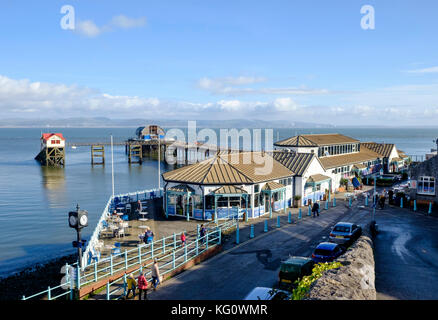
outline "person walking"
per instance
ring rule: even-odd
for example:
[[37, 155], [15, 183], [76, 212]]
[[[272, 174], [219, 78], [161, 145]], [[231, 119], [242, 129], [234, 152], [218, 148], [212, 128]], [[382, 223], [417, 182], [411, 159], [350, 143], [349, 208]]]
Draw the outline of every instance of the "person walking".
[[142, 210], [142, 204], [140, 200], [138, 200], [137, 203], [137, 213], [139, 214]]
[[135, 299], [136, 293], [136, 289], [137, 283], [132, 273], [128, 276], [127, 283], [127, 289], [126, 299], [128, 299], [128, 297], [131, 291], [132, 291], [133, 295], [134, 300]]
[[154, 288], [152, 289], [155, 291], [158, 284], [161, 283], [160, 279], [160, 275], [158, 263], [156, 258], [155, 257], [154, 262], [152, 268], [151, 277], [152, 275], [152, 284]]
[[186, 237], [183, 231], [181, 234], [181, 240], [182, 246], [185, 246], [186, 242]]
[[142, 293], [144, 293], [144, 300], [147, 300], [147, 291], [148, 283], [142, 271], [140, 271], [140, 274], [138, 278], [138, 282], [139, 296], [139, 300], [142, 300]]
[[316, 215], [319, 216], [319, 205], [317, 201], [315, 201], [312, 208], [313, 216], [314, 217], [316, 217]]
[[384, 188], [383, 191], [381, 195], [380, 196], [379, 202], [381, 210], [385, 209], [384, 208], [384, 206], [386, 198], [386, 192]]
[[205, 238], [204, 237], [206, 234], [206, 230], [203, 224], [201, 224], [199, 237], [201, 238], [201, 243], [204, 243], [205, 242]]

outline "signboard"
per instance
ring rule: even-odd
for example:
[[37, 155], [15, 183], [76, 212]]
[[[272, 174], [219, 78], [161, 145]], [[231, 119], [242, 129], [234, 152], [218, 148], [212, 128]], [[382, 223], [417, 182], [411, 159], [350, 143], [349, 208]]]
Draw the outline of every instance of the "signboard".
[[410, 180], [409, 184], [409, 188], [413, 189], [417, 189], [417, 181], [415, 180]]

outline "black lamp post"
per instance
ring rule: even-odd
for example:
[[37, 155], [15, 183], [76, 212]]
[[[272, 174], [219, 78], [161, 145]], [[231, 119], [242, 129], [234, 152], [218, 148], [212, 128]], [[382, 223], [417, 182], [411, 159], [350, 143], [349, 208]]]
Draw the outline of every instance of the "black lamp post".
[[81, 237], [81, 229], [87, 226], [88, 226], [88, 212], [85, 210], [81, 210], [79, 209], [79, 205], [77, 205], [76, 209], [78, 210], [70, 212], [69, 213], [69, 226], [72, 228], [76, 229], [77, 235], [77, 241], [73, 241], [73, 247], [77, 247], [78, 249], [78, 260], [79, 268], [82, 268], [82, 248], [85, 244], [86, 240], [82, 240]]

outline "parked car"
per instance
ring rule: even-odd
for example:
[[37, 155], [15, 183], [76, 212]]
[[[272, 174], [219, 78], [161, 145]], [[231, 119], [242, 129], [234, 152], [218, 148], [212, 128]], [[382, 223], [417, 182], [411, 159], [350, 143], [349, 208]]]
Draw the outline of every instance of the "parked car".
[[281, 288], [286, 288], [290, 289], [296, 280], [301, 277], [307, 275], [311, 275], [314, 264], [312, 259], [305, 257], [290, 256], [287, 260], [281, 262], [279, 274], [279, 284]]
[[322, 242], [317, 246], [312, 255], [312, 259], [315, 263], [326, 262], [330, 262], [337, 258], [338, 257], [345, 251], [343, 247], [340, 245], [335, 243], [327, 242]]
[[330, 233], [329, 238], [330, 242], [339, 243], [337, 244], [347, 245], [351, 244], [358, 238], [359, 238], [362, 233], [362, 228], [355, 224], [347, 222], [340, 222], [335, 225]]
[[290, 293], [286, 291], [282, 290], [264, 287], [256, 287], [243, 299], [246, 300], [289, 300], [290, 298]]

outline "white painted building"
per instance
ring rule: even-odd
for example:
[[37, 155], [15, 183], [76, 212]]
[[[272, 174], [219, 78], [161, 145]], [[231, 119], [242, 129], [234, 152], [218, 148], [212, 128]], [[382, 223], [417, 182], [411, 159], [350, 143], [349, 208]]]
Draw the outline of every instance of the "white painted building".
[[46, 148], [53, 148], [51, 147], [64, 148], [65, 146], [65, 139], [61, 133], [43, 133], [41, 139], [41, 149]]

